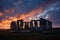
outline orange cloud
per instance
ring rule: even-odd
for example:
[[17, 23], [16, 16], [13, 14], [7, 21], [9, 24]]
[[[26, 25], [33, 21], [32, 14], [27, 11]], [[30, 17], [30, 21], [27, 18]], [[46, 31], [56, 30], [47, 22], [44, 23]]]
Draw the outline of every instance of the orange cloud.
[[[29, 22], [30, 21], [32, 20], [28, 20], [28, 17], [32, 17], [37, 14], [40, 13], [42, 13], [43, 9], [42, 11], [42, 8], [38, 8], [40, 9], [36, 9], [31, 11], [27, 13], [21, 13], [20, 15], [19, 14], [18, 14], [14, 16], [16, 17], [11, 17], [13, 16], [9, 17], [8, 16], [9, 20], [5, 19], [6, 20], [3, 19], [1, 23], [0, 21], [0, 29], [10, 29], [10, 24], [12, 21], [16, 21], [22, 19], [25, 21]], [[13, 12], [14, 8], [13, 10], [11, 9], [9, 10], [5, 10], [6, 13]], [[19, 17], [17, 16], [19, 15], [19, 16]]]
[[3, 14], [2, 11], [1, 13], [0, 11], [0, 18]]
[[28, 22], [32, 20], [28, 20], [29, 17], [31, 17], [31, 18], [37, 14], [39, 14], [43, 12], [42, 8], [38, 8], [40, 9], [36, 9], [31, 11], [27, 13], [23, 13], [20, 15], [19, 15], [18, 19], [23, 19], [23, 20]]
[[0, 29], [10, 29], [10, 23], [13, 21], [17, 21], [17, 18], [15, 17], [9, 17], [10, 20], [9, 20], [4, 19], [6, 20], [3, 19], [1, 23], [0, 21]]
[[0, 24], [0, 29], [9, 29], [10, 27], [10, 22], [12, 21], [8, 20], [2, 20], [2, 22]]
[[29, 12], [29, 15], [32, 16], [36, 14], [42, 13], [43, 11], [43, 9], [42, 8], [38, 8], [38, 9], [33, 10]]

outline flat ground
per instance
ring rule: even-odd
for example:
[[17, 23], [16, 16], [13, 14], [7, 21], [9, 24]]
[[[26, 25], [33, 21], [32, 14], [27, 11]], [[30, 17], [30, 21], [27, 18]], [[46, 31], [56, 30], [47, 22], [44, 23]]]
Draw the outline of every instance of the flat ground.
[[34, 32], [24, 33], [12, 32], [14, 33], [8, 32], [0, 32], [0, 39], [5, 39], [6, 40], [6, 39], [10, 40], [8, 39], [13, 40], [54, 40], [52, 39], [56, 40], [60, 39], [60, 33], [42, 33]]

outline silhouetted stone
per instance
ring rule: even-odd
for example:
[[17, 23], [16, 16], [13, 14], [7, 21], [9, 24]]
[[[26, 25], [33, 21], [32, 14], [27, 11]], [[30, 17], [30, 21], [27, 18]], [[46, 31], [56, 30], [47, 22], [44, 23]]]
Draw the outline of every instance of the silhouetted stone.
[[41, 17], [40, 22], [40, 27], [41, 31], [48, 30], [50, 29], [51, 31], [52, 27], [52, 22], [51, 22], [48, 20], [42, 19]]
[[[21, 31], [25, 29], [26, 30], [30, 30], [37, 31], [41, 32], [39, 31], [45, 31], [53, 29], [52, 28], [52, 22], [51, 22], [48, 20], [41, 18], [39, 19], [41, 20], [31, 20], [31, 22], [23, 22], [22, 18], [21, 20], [17, 20], [17, 24], [14, 20], [11, 24], [11, 30]], [[39, 25], [39, 26], [38, 27], [38, 25]], [[13, 26], [14, 26], [14, 27], [13, 28]]]
[[28, 30], [30, 26], [30, 22], [24, 22], [25, 24], [25, 26], [24, 26], [26, 30]]
[[46, 24], [46, 28], [47, 30], [51, 30], [52, 28], [52, 22], [51, 22], [47, 20], [48, 21], [44, 24]]
[[12, 21], [10, 27], [11, 25], [11, 29], [12, 31], [16, 31], [17, 25], [16, 27], [16, 22], [14, 21]]
[[23, 20], [17, 20], [17, 30], [22, 30], [23, 28]]

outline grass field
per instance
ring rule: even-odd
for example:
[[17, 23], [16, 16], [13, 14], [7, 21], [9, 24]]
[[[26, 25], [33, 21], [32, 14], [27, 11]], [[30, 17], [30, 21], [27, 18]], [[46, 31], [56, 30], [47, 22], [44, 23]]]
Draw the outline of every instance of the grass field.
[[4, 39], [7, 40], [5, 39], [12, 40], [54, 40], [52, 39], [56, 40], [60, 39], [60, 33], [46, 33], [34, 32], [29, 32], [27, 33], [23, 32], [25, 33], [20, 32], [22, 33], [16, 32], [11, 33], [13, 32], [0, 32], [0, 39]]

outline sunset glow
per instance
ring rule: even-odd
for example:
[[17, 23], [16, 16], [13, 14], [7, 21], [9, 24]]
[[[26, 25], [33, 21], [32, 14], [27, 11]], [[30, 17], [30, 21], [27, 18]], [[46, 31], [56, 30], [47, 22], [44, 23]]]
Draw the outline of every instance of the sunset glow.
[[[60, 24], [60, 19], [59, 18], [60, 16], [59, 16], [59, 13], [60, 13], [59, 9], [60, 10], [60, 6], [58, 6], [60, 2], [60, 1], [55, 1], [53, 0], [51, 1], [51, 0], [48, 1], [48, 0], [46, 0], [44, 1], [44, 0], [41, 0], [41, 1], [40, 0], [32, 0], [30, 1], [30, 0], [27, 0], [25, 1], [25, 0], [18, 0], [18, 1], [15, 0], [15, 1], [10, 1], [10, 0], [8, 0], [8, 1], [6, 0], [6, 1], [2, 1], [0, 5], [0, 29], [10, 29], [10, 24], [12, 21], [17, 21], [17, 20], [23, 19], [24, 22], [30, 22], [31, 20], [37, 20], [41, 18], [47, 19], [53, 22], [53, 26], [57, 27], [56, 26], [59, 26], [60, 27], [59, 23]], [[7, 5], [5, 7], [3, 7], [4, 5]], [[6, 1], [8, 2], [6, 3]], [[56, 15], [58, 15], [57, 17]], [[56, 26], [55, 26], [56, 23]], [[3, 2], [5, 2], [3, 3]], [[50, 2], [49, 2], [50, 1]], [[5, 4], [4, 4], [5, 3]], [[2, 5], [1, 4], [2, 4]], [[3, 5], [3, 6], [2, 6]], [[10, 5], [10, 6], [9, 5]], [[57, 25], [58, 24], [58, 25]]]

